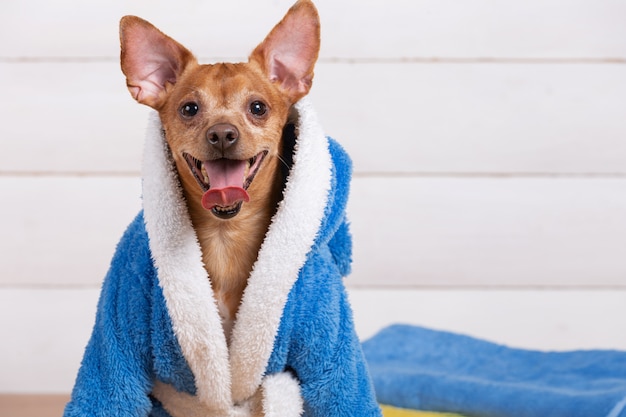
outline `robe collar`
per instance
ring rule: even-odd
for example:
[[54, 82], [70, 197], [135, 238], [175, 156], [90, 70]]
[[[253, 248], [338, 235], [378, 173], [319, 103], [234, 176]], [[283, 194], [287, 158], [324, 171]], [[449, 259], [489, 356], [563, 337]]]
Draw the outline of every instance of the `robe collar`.
[[288, 295], [320, 231], [331, 186], [333, 168], [327, 140], [308, 99], [303, 99], [293, 107], [297, 135], [293, 157], [293, 165], [288, 175], [282, 200], [272, 221], [248, 281], [237, 316], [229, 349], [222, 328], [219, 313], [208, 275], [203, 266], [201, 250], [189, 216], [173, 161], [157, 113], [151, 115], [147, 132], [142, 173], [143, 181], [143, 209], [151, 252], [176, 336], [183, 354], [195, 377], [196, 393], [199, 400], [210, 408], [224, 410], [251, 397], [261, 385], [279, 327]]

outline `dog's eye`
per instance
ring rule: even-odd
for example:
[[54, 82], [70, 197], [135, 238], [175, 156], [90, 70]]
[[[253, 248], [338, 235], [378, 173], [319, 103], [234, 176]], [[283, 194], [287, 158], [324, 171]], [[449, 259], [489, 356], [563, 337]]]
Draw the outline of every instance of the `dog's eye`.
[[253, 101], [250, 105], [250, 112], [255, 116], [261, 116], [265, 115], [267, 111], [267, 107], [265, 103], [262, 102], [257, 100], [258, 101]]
[[199, 107], [197, 103], [193, 102], [190, 102], [183, 104], [180, 110], [181, 115], [186, 118], [190, 118], [195, 116], [198, 112], [199, 111]]

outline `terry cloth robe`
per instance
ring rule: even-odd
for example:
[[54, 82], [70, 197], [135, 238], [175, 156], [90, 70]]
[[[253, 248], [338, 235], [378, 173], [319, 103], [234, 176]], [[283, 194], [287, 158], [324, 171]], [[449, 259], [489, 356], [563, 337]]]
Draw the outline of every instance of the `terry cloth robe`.
[[348, 417], [380, 416], [360, 344], [353, 327], [352, 315], [342, 279], [350, 270], [351, 240], [345, 213], [351, 169], [350, 159], [337, 143], [325, 137], [308, 102], [303, 100], [295, 106], [296, 136], [292, 162], [281, 203], [273, 219], [248, 282], [228, 347], [209, 278], [203, 267], [200, 248], [185, 205], [178, 179], [157, 114], [153, 115], [148, 129], [143, 162], [143, 210], [130, 225], [119, 243], [101, 292], [94, 329], [86, 349], [65, 417], [105, 416], [242, 417], [251, 415], [261, 407], [267, 417]]

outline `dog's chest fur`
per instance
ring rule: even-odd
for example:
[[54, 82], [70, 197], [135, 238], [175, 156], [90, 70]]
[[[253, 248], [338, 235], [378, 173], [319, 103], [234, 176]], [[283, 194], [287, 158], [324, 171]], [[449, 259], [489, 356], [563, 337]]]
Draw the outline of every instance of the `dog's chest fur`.
[[[231, 222], [220, 225], [220, 227], [202, 226], [195, 228], [202, 251], [204, 266], [211, 282], [227, 340], [229, 340], [235, 320], [237, 311], [251, 271], [268, 227], [269, 219], [263, 219], [259, 213]], [[245, 239], [239, 238], [245, 235]]]

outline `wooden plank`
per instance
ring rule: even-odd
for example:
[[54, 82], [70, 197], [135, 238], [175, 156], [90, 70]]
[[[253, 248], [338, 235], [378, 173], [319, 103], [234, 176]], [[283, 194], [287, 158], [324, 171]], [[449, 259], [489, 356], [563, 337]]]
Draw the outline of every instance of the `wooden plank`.
[[0, 284], [28, 285], [33, 283], [52, 286], [96, 284], [102, 281], [117, 243], [125, 229], [140, 209], [140, 179], [134, 178], [78, 177], [74, 178], [58, 177], [0, 177], [0, 192], [5, 203], [0, 207], [0, 225], [4, 238], [0, 240], [0, 251], [2, 258], [0, 265]]
[[[623, 2], [610, 0], [535, 0], [514, 3], [485, 0], [456, 1], [452, 0], [398, 0], [391, 3], [381, 0], [364, 2], [356, 0], [342, 1], [316, 0], [322, 19], [323, 57], [372, 58], [450, 57], [577, 58], [625, 58], [626, 32], [622, 17], [626, 15], [626, 6]], [[284, 14], [293, 1], [281, 0], [270, 2], [243, 1], [211, 3], [188, 0], [178, 2], [174, 14], [171, 4], [150, 2], [146, 0], [130, 2], [101, 0], [88, 3], [74, 1], [50, 2], [43, 0], [35, 0], [27, 2], [3, 2], [0, 6], [0, 38], [12, 40], [0, 44], [0, 57], [97, 57], [118, 55], [117, 24], [123, 14], [136, 14], [150, 20], [164, 31], [203, 56], [246, 56]]]
[[606, 349], [626, 350], [626, 337], [614, 329], [625, 328], [626, 290], [589, 291], [573, 290], [558, 291], [542, 290], [491, 290], [483, 291], [461, 290], [435, 290], [350, 288], [349, 293], [355, 315], [357, 332], [362, 339], [367, 339], [386, 326], [397, 323], [404, 323], [460, 333], [519, 348], [547, 350]]
[[354, 179], [349, 209], [354, 239], [354, 267], [350, 283], [359, 286], [397, 287], [408, 286], [441, 287], [624, 287], [626, 272], [626, 179], [551, 178], [368, 178]]
[[41, 393], [50, 394], [69, 393], [72, 387], [94, 323], [99, 291], [99, 287], [66, 289], [13, 289], [0, 287], [0, 328], [5, 336], [0, 347], [0, 393]]
[[[408, 289], [392, 290], [349, 288], [349, 294], [352, 302], [357, 330], [362, 340], [370, 337], [383, 327], [393, 323], [406, 323], [462, 333], [513, 346], [535, 349], [560, 350], [599, 348], [626, 349], [626, 339], [624, 332], [614, 331], [626, 325], [625, 290], [589, 291], [510, 291], [422, 290]], [[54, 394], [70, 392], [92, 327], [99, 288], [33, 289], [0, 288], [0, 329], [6, 336], [0, 346], [0, 393], [41, 393]]]
[[[312, 97], [326, 131], [343, 143], [354, 158], [356, 172], [447, 173], [626, 173], [626, 117], [626, 73], [621, 65], [441, 64], [443, 65], [414, 64], [319, 64]], [[0, 64], [0, 83], [5, 99], [0, 102], [0, 110], [12, 123], [0, 123], [0, 169], [6, 172], [139, 172], [148, 108], [135, 103], [127, 92], [118, 64], [112, 63]]]
[[320, 68], [312, 96], [318, 105], [321, 119], [326, 130], [344, 144], [353, 158], [357, 172], [451, 173], [623, 173], [626, 165], [626, 73], [621, 65], [548, 65], [514, 64], [503, 65], [469, 64], [424, 65], [420, 64], [386, 65], [381, 64], [359, 65], [346, 64]]
[[12, 123], [2, 123], [0, 130], [0, 166], [3, 171], [26, 172], [139, 172], [148, 108], [137, 104], [128, 93], [119, 65], [112, 63], [54, 64], [0, 64], [0, 82], [3, 88], [7, 85], [0, 109]]
[[[355, 177], [349, 209], [354, 238], [354, 271], [348, 282], [355, 286], [398, 287], [547, 287], [623, 287], [626, 274], [626, 178], [420, 178], [390, 177]], [[140, 182], [138, 178], [103, 178], [28, 177], [24, 178], [0, 178], [0, 193], [6, 202], [0, 210], [0, 228], [8, 238], [0, 240], [0, 285], [97, 285], [103, 279], [116, 244], [125, 228], [139, 209]]]

